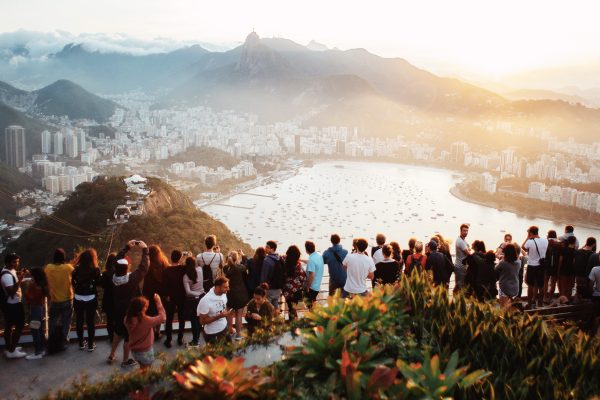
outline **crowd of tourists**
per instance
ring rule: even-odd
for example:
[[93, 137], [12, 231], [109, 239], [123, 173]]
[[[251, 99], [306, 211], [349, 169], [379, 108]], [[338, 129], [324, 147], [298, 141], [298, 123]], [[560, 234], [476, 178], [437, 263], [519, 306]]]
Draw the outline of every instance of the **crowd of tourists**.
[[[424, 242], [411, 237], [406, 248], [378, 233], [369, 253], [369, 242], [363, 238], [354, 239], [350, 249], [342, 248], [340, 235], [331, 234], [331, 246], [320, 253], [312, 241], [304, 242], [305, 258], [298, 246], [292, 245], [279, 254], [277, 241], [268, 241], [249, 257], [240, 250], [223, 254], [214, 235], [205, 238], [205, 251], [194, 256], [189, 252], [176, 249], [167, 257], [158, 245], [148, 245], [140, 240], [130, 240], [120, 252], [108, 255], [101, 272], [96, 251], [90, 247], [70, 261], [63, 249], [55, 249], [51, 263], [42, 268], [21, 268], [19, 255], [12, 253], [6, 255], [1, 275], [0, 301], [4, 317], [5, 357], [12, 358], [41, 359], [45, 354], [59, 352], [68, 348], [72, 317], [74, 313], [78, 346], [81, 351], [93, 352], [96, 348], [96, 316], [99, 303], [99, 287], [102, 293], [100, 308], [105, 315], [106, 328], [111, 347], [107, 362], [116, 362], [118, 347], [122, 343], [122, 367], [138, 365], [143, 369], [152, 365], [154, 358], [154, 342], [164, 336], [163, 346], [170, 348], [173, 343], [173, 324], [175, 313], [178, 317], [177, 346], [199, 346], [201, 334], [206, 344], [221, 340], [241, 340], [244, 334], [243, 319], [249, 334], [279, 315], [285, 301], [289, 320], [298, 318], [298, 305], [302, 303], [310, 310], [319, 299], [328, 296], [321, 291], [326, 265], [328, 270], [328, 294], [340, 293], [342, 297], [366, 296], [371, 286], [395, 284], [402, 274], [424, 273], [435, 285], [449, 288], [454, 275], [454, 292], [462, 291], [483, 301], [497, 299], [501, 307], [508, 307], [521, 296], [524, 280], [527, 285], [527, 306], [533, 308], [552, 303], [594, 301], [600, 305], [600, 261], [595, 238], [587, 238], [581, 248], [572, 226], [568, 225], [560, 236], [552, 229], [542, 238], [537, 226], [531, 226], [524, 241], [519, 245], [508, 232], [501, 243], [492, 249], [479, 239], [469, 243], [469, 225], [463, 224], [453, 245], [439, 233]], [[25, 303], [28, 307], [29, 326], [35, 350], [28, 356], [18, 344], [25, 322]], [[191, 326], [192, 340], [184, 344], [184, 330], [187, 320]], [[49, 318], [47, 333], [45, 327], [46, 303]], [[134, 259], [138, 267], [131, 268]]]

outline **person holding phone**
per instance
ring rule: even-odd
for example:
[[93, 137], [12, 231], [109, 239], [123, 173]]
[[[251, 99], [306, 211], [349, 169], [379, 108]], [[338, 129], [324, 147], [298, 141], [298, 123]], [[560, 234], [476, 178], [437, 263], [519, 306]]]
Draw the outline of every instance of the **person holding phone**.
[[203, 335], [206, 343], [215, 343], [220, 340], [231, 341], [228, 332], [228, 322], [227, 318], [231, 315], [232, 310], [227, 308], [227, 293], [229, 290], [229, 280], [225, 277], [219, 277], [214, 282], [214, 286], [200, 301], [197, 308], [197, 315], [200, 322], [204, 327]]

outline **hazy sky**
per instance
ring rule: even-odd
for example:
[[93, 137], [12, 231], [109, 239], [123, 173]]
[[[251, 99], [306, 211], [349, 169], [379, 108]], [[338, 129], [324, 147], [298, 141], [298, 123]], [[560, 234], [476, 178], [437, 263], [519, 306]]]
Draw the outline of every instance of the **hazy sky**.
[[313, 39], [332, 47], [343, 49], [363, 47], [378, 55], [403, 57], [417, 65], [438, 72], [495, 78], [523, 70], [556, 65], [577, 64], [600, 60], [600, 25], [597, 21], [600, 14], [600, 2], [593, 1], [513, 0], [491, 1], [480, 0], [350, 1], [328, 0], [305, 0], [301, 1], [269, 0], [242, 1], [160, 0], [0, 0], [2, 15], [1, 32], [8, 32], [20, 29], [47, 31], [64, 30], [75, 34], [95, 32], [120, 33], [147, 39], [159, 37], [210, 42], [240, 42], [254, 28], [261, 37], [280, 36], [305, 44]]

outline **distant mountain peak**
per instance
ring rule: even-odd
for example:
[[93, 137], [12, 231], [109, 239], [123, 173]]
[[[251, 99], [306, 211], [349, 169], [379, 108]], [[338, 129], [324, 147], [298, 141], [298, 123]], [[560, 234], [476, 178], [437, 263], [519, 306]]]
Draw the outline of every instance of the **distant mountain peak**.
[[241, 49], [240, 57], [235, 69], [248, 77], [254, 78], [258, 77], [267, 78], [271, 78], [285, 76], [288, 74], [290, 68], [288, 63], [278, 52], [263, 44], [259, 36], [253, 31], [247, 37]]
[[259, 44], [260, 42], [260, 38], [258, 34], [254, 31], [250, 32], [245, 39], [244, 46], [254, 46]]
[[306, 47], [311, 50], [316, 51], [325, 51], [329, 50], [327, 46], [314, 40], [311, 40]]

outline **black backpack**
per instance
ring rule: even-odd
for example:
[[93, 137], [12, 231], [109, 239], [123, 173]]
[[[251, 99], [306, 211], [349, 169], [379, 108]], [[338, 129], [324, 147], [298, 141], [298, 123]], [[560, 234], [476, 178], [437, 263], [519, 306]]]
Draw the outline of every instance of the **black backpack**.
[[271, 289], [283, 289], [285, 282], [285, 262], [281, 257], [277, 260], [276, 260], [274, 268], [271, 279], [270, 286]]
[[[5, 286], [2, 286], [0, 292], [0, 306], [3, 310], [4, 309], [6, 304], [7, 304], [8, 297], [9, 297], [4, 287]], [[10, 274], [13, 280], [13, 285], [16, 285], [17, 283], [16, 279], [14, 277], [9, 271], [5, 270], [0, 274], [0, 279], [6, 274]]]

